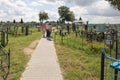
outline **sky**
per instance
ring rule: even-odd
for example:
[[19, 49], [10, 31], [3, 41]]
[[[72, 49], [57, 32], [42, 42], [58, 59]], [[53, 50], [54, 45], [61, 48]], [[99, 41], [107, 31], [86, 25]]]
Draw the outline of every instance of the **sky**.
[[75, 18], [78, 19], [79, 19], [81, 16], [84, 22], [89, 21], [89, 23], [111, 23], [115, 24], [116, 23], [120, 23], [120, 11], [117, 10], [112, 7], [107, 1], [103, 0], [0, 0], [0, 21], [13, 21], [14, 18], [18, 23], [21, 19], [22, 18], [24, 22], [37, 21], [37, 22], [39, 21], [39, 17], [38, 15], [40, 11], [44, 11], [48, 13], [49, 19], [50, 21], [54, 21], [58, 20], [59, 17], [58, 12], [58, 7], [62, 6], [66, 6], [69, 7], [70, 11], [73, 11], [75, 15]]

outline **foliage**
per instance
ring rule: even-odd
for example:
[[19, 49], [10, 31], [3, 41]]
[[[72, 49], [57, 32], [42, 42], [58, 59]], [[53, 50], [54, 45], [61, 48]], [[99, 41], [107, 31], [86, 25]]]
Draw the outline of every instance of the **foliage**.
[[102, 41], [101, 44], [99, 42], [95, 41], [92, 42], [88, 41], [87, 41], [86, 37], [81, 37], [81, 35], [78, 37], [76, 37], [76, 33], [69, 33], [71, 34], [64, 35], [62, 40], [61, 41], [61, 36], [56, 35], [53, 37], [57, 38], [55, 39], [57, 44], [58, 43], [61, 42], [63, 45], [78, 49], [86, 51], [84, 52], [89, 54], [94, 53], [98, 53], [96, 54], [100, 53], [100, 49], [105, 46], [104, 45], [104, 44]]
[[[55, 45], [56, 43], [56, 49], [61, 68], [64, 78], [64, 80], [99, 80], [100, 78], [100, 64], [101, 48], [105, 47], [106, 48], [108, 47], [106, 46], [105, 46], [104, 42], [99, 42], [95, 41], [95, 40], [91, 42], [87, 41], [85, 37], [79, 36], [76, 37], [74, 33], [70, 33], [69, 35], [64, 35], [62, 40], [60, 35], [54, 35]], [[113, 61], [107, 61], [109, 62], [105, 62], [105, 80], [112, 80], [109, 78], [113, 77], [114, 73], [114, 69], [113, 69], [109, 67], [112, 62]], [[108, 49], [110, 48], [106, 49], [108, 56], [110, 53], [110, 49]], [[114, 57], [115, 53], [114, 50], [112, 50], [112, 54]], [[61, 42], [62, 44], [59, 43]]]
[[65, 21], [65, 20], [68, 21], [74, 21], [75, 17], [73, 12], [69, 10], [69, 8], [65, 6], [62, 6], [58, 8], [58, 11], [60, 18], [61, 19]]
[[115, 8], [119, 10], [120, 10], [120, 0], [105, 0], [107, 1]]
[[73, 12], [71, 10], [68, 15], [66, 17], [66, 21], [74, 21], [75, 17]]
[[48, 14], [49, 13], [44, 12], [40, 12], [39, 15], [39, 20], [42, 24], [43, 22], [43, 20], [45, 20], [49, 19]]
[[11, 62], [10, 66], [11, 65], [10, 69], [10, 73], [8, 79], [9, 80], [20, 80], [21, 75], [25, 69], [27, 63], [30, 58], [30, 56], [26, 55], [24, 52], [24, 48], [25, 48], [33, 41], [40, 38], [41, 34], [40, 32], [36, 32], [38, 31], [34, 28], [33, 30], [33, 28], [31, 29], [35, 32], [31, 35], [25, 36], [15, 37], [11, 37], [13, 36], [9, 35], [9, 41], [7, 47], [6, 45], [6, 49], [10, 48], [11, 54], [10, 55], [11, 59], [10, 57], [10, 64]]

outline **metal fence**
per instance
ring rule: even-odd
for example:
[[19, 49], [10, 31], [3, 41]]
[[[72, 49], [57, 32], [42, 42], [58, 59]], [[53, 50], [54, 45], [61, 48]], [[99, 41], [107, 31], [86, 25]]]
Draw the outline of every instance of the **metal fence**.
[[0, 46], [0, 79], [4, 80], [8, 80], [7, 79], [10, 69], [10, 48], [8, 51], [4, 49], [4, 46], [3, 48], [1, 44]]

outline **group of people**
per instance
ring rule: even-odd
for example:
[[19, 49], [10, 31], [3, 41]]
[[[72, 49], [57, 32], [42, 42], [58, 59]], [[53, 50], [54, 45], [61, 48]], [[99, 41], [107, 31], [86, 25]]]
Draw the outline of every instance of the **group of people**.
[[[52, 24], [50, 22], [46, 22], [44, 23], [43, 23], [41, 27], [43, 34], [43, 38], [45, 38], [50, 39], [51, 37], [52, 28]], [[76, 26], [74, 22], [72, 25], [72, 29], [74, 33], [76, 30]], [[70, 24], [68, 23], [66, 27], [67, 27], [67, 30], [69, 34], [70, 32]]]
[[51, 23], [47, 22], [45, 23], [41, 26], [43, 33], [43, 38], [47, 37], [45, 38], [49, 39], [51, 38], [52, 27]]

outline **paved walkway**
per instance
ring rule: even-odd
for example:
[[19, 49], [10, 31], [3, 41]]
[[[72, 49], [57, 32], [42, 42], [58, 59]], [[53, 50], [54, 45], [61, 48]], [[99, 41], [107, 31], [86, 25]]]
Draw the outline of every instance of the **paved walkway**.
[[56, 52], [55, 50], [53, 41], [49, 41], [44, 38], [40, 38], [42, 39], [39, 41], [38, 47], [37, 45], [36, 49], [33, 54], [29, 62], [28, 63], [27, 67], [26, 68], [26, 69], [22, 75], [21, 79], [19, 80], [63, 80], [60, 69], [59, 64], [57, 58]]

